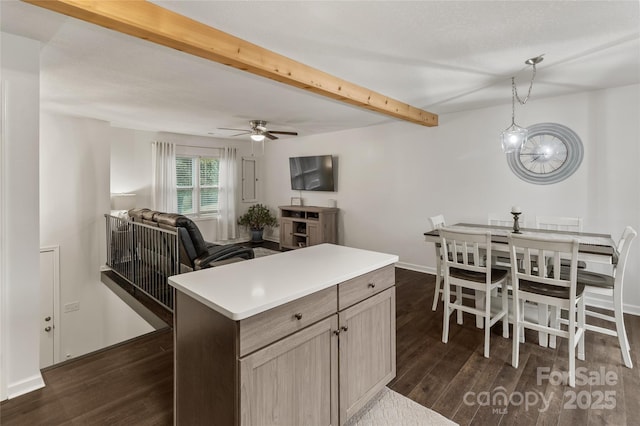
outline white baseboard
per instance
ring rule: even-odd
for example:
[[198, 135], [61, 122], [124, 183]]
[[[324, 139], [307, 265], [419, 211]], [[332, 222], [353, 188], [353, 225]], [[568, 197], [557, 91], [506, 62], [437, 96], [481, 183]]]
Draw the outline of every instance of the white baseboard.
[[45, 387], [44, 380], [39, 372], [38, 374], [27, 379], [21, 381], [17, 383], [9, 384], [7, 389], [8, 399], [11, 399], [33, 391], [41, 388]]
[[[605, 299], [601, 299], [594, 296], [586, 296], [586, 300], [590, 306], [611, 310], [614, 310], [613, 303], [609, 300]], [[640, 306], [628, 304], [623, 304], [623, 313], [628, 314], [640, 316]]]
[[399, 268], [415, 271], [429, 274], [434, 275], [436, 274], [436, 270], [434, 267], [430, 267], [421, 265], [412, 264], [404, 262], [397, 262], [395, 266]]

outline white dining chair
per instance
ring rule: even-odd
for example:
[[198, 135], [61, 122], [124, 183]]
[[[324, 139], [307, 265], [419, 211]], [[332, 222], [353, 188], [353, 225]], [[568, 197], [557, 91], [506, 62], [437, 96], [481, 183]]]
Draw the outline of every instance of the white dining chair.
[[[577, 260], [579, 243], [576, 239], [560, 240], [514, 234], [508, 236], [511, 262], [511, 282], [513, 297], [513, 335], [512, 366], [518, 368], [519, 358], [520, 335], [527, 328], [552, 335], [567, 338], [569, 350], [569, 386], [575, 387], [575, 352], [578, 345], [578, 358], [584, 360], [584, 343], [585, 319], [584, 284], [577, 284]], [[566, 330], [543, 323], [526, 320], [524, 314], [524, 301], [552, 306], [568, 312], [568, 326]], [[561, 258], [570, 259], [567, 278], [562, 272]], [[550, 267], [554, 270], [552, 274], [548, 273]]]
[[[513, 227], [514, 221], [513, 215], [510, 215], [490, 213], [487, 217], [487, 224], [494, 226], [500, 226]], [[525, 215], [521, 214], [520, 213], [518, 222], [521, 229], [522, 228], [526, 227], [526, 219]]]
[[[580, 217], [571, 217], [549, 216], [535, 216], [536, 229], [564, 231], [579, 232], [583, 232], [583, 219]], [[586, 268], [586, 262], [582, 261], [578, 261], [578, 268], [582, 269]], [[562, 266], [566, 266], [564, 261]]]
[[[627, 226], [620, 239], [617, 246], [618, 258], [613, 267], [611, 274], [598, 273], [587, 270], [579, 270], [577, 276], [577, 283], [585, 286], [585, 295], [590, 296], [586, 300], [586, 306], [596, 307], [590, 300], [596, 300], [608, 302], [612, 307], [611, 309], [603, 309], [609, 313], [598, 312], [585, 308], [585, 316], [603, 320], [614, 323], [615, 329], [595, 325], [588, 322], [585, 325], [586, 330], [613, 336], [618, 338], [623, 360], [626, 367], [633, 368], [630, 352], [630, 348], [624, 322], [623, 301], [623, 289], [625, 268], [631, 244], [638, 234], [632, 227]], [[560, 322], [565, 323], [567, 321], [561, 321], [559, 313], [553, 312], [552, 325], [557, 328]], [[550, 346], [555, 348], [555, 339], [550, 339]], [[563, 270], [562, 274], [566, 276], [566, 270]], [[602, 309], [601, 304], [598, 308]]]
[[[443, 280], [442, 269], [442, 252], [436, 243], [436, 280], [432, 308], [434, 312], [437, 308], [438, 300], [442, 294], [442, 286], [441, 284]], [[438, 229], [446, 226], [444, 216], [441, 214], [434, 216], [428, 218], [433, 229]]]
[[[484, 251], [491, 257], [491, 232], [463, 231], [453, 230], [443, 227], [440, 232], [444, 281], [444, 305], [442, 342], [447, 343], [449, 335], [450, 316], [453, 311], [458, 311], [458, 324], [462, 324], [461, 312], [467, 312], [481, 317], [484, 321], [484, 356], [488, 358], [490, 351], [490, 328], [502, 318], [503, 337], [508, 338], [509, 334], [508, 321], [508, 310], [507, 271], [503, 269], [496, 269], [484, 262], [480, 252]], [[476, 294], [481, 291], [484, 295], [482, 307], [463, 305], [463, 292], [464, 288], [473, 290]], [[502, 306], [499, 312], [492, 314], [490, 293], [497, 288], [501, 289]], [[455, 299], [451, 300], [451, 286], [455, 286]]]
[[[488, 216], [487, 224], [491, 226], [504, 226], [513, 228], [514, 220], [513, 215], [501, 215], [490, 213]], [[492, 260], [491, 261], [495, 267], [503, 268], [509, 270], [510, 268], [510, 260], [508, 252], [498, 251], [494, 251]], [[520, 228], [525, 228], [525, 220], [522, 214], [519, 217], [519, 224]]]
[[536, 216], [535, 219], [536, 228], [540, 229], [555, 230], [579, 232], [582, 232], [583, 228], [583, 219], [580, 217], [571, 217], [549, 216]]
[[[561, 231], [582, 232], [583, 228], [583, 221], [582, 217], [550, 216], [536, 215], [535, 220], [535, 227], [538, 229]], [[545, 322], [549, 320], [549, 312], [545, 306], [541, 304], [539, 307], [539, 316], [541, 321]], [[541, 333], [539, 341], [542, 346], [547, 346], [547, 336]], [[580, 270], [586, 268], [586, 262], [578, 260], [577, 266]], [[561, 260], [562, 266], [566, 268], [568, 265], [568, 260]]]
[[[436, 280], [432, 305], [432, 311], [437, 310], [438, 300], [440, 299], [444, 301], [443, 285], [444, 278], [442, 272], [442, 253], [439, 242], [436, 246]], [[446, 226], [445, 217], [441, 214], [428, 218], [433, 229], [438, 229]], [[474, 295], [463, 293], [462, 298], [475, 299]], [[477, 326], [481, 328], [483, 324], [481, 318], [477, 320]], [[462, 321], [462, 312], [458, 312], [459, 321]]]

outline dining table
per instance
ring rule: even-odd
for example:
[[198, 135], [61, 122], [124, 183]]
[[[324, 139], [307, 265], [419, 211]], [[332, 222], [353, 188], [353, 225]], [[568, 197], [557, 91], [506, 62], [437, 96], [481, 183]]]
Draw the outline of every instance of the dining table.
[[[531, 228], [520, 228], [520, 234], [527, 236], [535, 236], [553, 239], [577, 239], [579, 243], [578, 256], [579, 260], [612, 264], [617, 264], [618, 254], [615, 242], [610, 234], [593, 233]], [[492, 250], [499, 252], [508, 253], [508, 235], [514, 232], [512, 227], [469, 223], [458, 223], [454, 225], [447, 226], [448, 229], [462, 231], [491, 232]], [[439, 247], [440, 239], [438, 228], [424, 233], [425, 241], [434, 243]]]
[[[615, 242], [610, 234], [529, 228], [519, 228], [519, 234], [529, 236], [535, 236], [553, 239], [577, 239], [579, 243], [578, 254], [578, 259], [589, 262], [596, 262], [602, 264], [616, 264], [618, 260], [618, 253]], [[461, 231], [491, 232], [491, 248], [493, 253], [509, 258], [508, 235], [514, 232], [513, 227], [470, 223], [458, 223], [446, 226], [447, 229]], [[441, 241], [438, 228], [423, 233], [425, 241], [435, 244], [438, 253]], [[548, 311], [546, 306], [540, 304], [537, 308], [538, 314], [538, 321], [548, 322]], [[539, 341], [541, 346], [547, 346], [547, 334], [540, 332]], [[484, 301], [484, 296], [476, 294], [476, 306], [481, 306]], [[482, 328], [483, 324], [482, 317], [478, 316], [476, 320], [477, 327]]]

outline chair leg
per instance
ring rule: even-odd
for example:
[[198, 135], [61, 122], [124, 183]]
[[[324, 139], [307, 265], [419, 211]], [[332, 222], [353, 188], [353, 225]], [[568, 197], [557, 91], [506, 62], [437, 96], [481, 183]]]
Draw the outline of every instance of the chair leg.
[[444, 301], [443, 318], [443, 329], [442, 342], [447, 344], [448, 340], [449, 328], [449, 323], [451, 311], [450, 304], [450, 287], [449, 283], [445, 280], [443, 284]]
[[489, 359], [490, 347], [490, 338], [491, 306], [491, 302], [490, 291], [485, 292], [484, 303], [484, 329], [485, 327], [484, 336], [484, 357]]
[[[550, 309], [550, 319], [551, 327], [555, 329], [560, 329], [560, 314], [561, 310], [556, 306], [552, 306]], [[557, 336], [554, 334], [550, 334], [548, 342], [550, 348], [554, 349], [556, 348]]]
[[[548, 305], [544, 304], [538, 303], [538, 323], [542, 325], [549, 326], [549, 312]], [[548, 337], [549, 339], [548, 333], [543, 332], [539, 332], [539, 345], [543, 347], [548, 347]]]
[[[488, 300], [490, 301], [490, 293], [489, 295], [485, 292], [475, 291], [475, 305], [476, 309], [484, 309], [485, 301]], [[484, 321], [481, 315], [476, 315], [476, 327], [482, 329], [484, 326]]]
[[585, 301], [584, 296], [579, 299], [578, 305], [578, 329], [582, 329], [582, 334], [578, 343], [578, 359], [583, 360], [585, 359], [585, 331], [586, 333], [585, 324]]
[[568, 340], [569, 358], [569, 386], [573, 388], [575, 387], [575, 347], [576, 317], [575, 308], [570, 308], [569, 313], [569, 336]]
[[438, 254], [436, 262], [436, 278], [435, 289], [432, 306], [432, 311], [435, 311], [437, 309], [438, 299], [440, 298], [441, 286], [443, 283], [443, 279], [441, 267], [441, 259]]
[[513, 303], [513, 326], [512, 349], [512, 365], [514, 368], [518, 368], [519, 360], [519, 354], [520, 332], [520, 304], [515, 295], [514, 294]]
[[630, 355], [630, 349], [624, 323], [624, 319], [622, 306], [622, 302], [619, 297], [614, 300], [614, 311], [616, 327], [616, 330], [623, 358], [626, 368], [633, 368], [633, 364]]
[[[524, 300], [521, 300], [519, 304], [519, 317], [518, 319], [521, 323], [524, 319]], [[524, 328], [521, 326], [519, 326], [519, 339], [521, 343], [525, 343], [525, 337]]]
[[[456, 286], [456, 303], [463, 304], [463, 302], [462, 287], [458, 286]], [[462, 311], [458, 309], [457, 312], [457, 323], [460, 325], [464, 324], [463, 323], [463, 313]]]
[[509, 335], [508, 310], [508, 293], [506, 281], [502, 285], [502, 295], [501, 293], [502, 301], [502, 309], [504, 313], [503, 320], [503, 337], [508, 339]]

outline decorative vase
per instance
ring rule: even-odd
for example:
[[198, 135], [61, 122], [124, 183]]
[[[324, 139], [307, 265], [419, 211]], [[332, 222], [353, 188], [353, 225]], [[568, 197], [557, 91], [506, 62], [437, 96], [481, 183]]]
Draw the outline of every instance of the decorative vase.
[[263, 229], [252, 229], [251, 232], [251, 242], [259, 242], [263, 241]]

